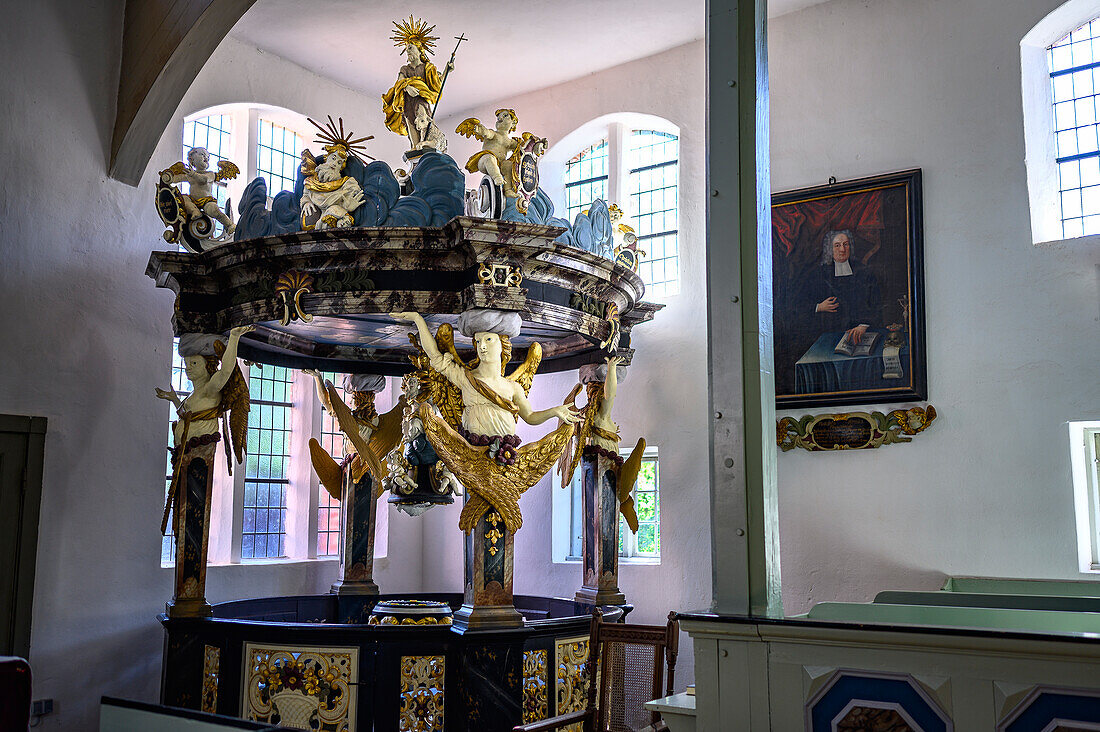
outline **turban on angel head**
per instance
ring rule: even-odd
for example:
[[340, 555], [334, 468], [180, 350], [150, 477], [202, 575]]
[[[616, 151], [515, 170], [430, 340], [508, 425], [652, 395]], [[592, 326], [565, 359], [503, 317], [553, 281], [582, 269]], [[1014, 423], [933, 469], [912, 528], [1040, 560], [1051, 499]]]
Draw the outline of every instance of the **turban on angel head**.
[[[580, 382], [586, 384], [593, 382], [602, 382], [606, 381], [607, 373], [607, 363], [601, 363], [599, 364], [587, 364], [580, 367], [578, 371]], [[616, 371], [618, 382], [621, 383], [625, 381], [626, 375], [626, 366], [619, 365]]]
[[225, 340], [221, 335], [191, 333], [181, 334], [179, 339], [178, 352], [181, 357], [198, 356], [218, 356], [214, 346], [215, 342], [221, 342], [224, 348]]
[[475, 308], [463, 312], [458, 318], [457, 327], [462, 334], [471, 338], [477, 333], [482, 332], [495, 333], [513, 338], [519, 335], [522, 323], [522, 319], [518, 312]]
[[369, 392], [376, 393], [384, 390], [386, 383], [385, 377], [381, 375], [369, 374], [349, 374], [344, 377], [343, 384], [344, 390], [348, 392]]

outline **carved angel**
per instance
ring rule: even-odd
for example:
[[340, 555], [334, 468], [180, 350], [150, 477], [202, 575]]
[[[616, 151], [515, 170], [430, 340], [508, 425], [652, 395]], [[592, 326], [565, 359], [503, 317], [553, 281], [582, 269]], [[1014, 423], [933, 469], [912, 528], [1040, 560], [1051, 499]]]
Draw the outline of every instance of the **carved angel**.
[[178, 199], [182, 205], [189, 219], [196, 219], [204, 214], [223, 224], [226, 234], [232, 234], [235, 228], [230, 216], [228, 203], [224, 212], [219, 209], [212, 186], [219, 181], [234, 179], [240, 174], [239, 168], [233, 163], [227, 160], [218, 161], [218, 172], [209, 171], [210, 153], [203, 147], [194, 147], [187, 152], [187, 163], [179, 161], [160, 173], [161, 182], [165, 184], [188, 183], [190, 191], [186, 194], [178, 193]]
[[[468, 532], [491, 506], [501, 513], [509, 530], [515, 531], [523, 524], [518, 504], [519, 497], [546, 473], [565, 448], [579, 414], [565, 405], [544, 410], [533, 410], [527, 398], [542, 353], [541, 345], [531, 344], [524, 362], [507, 377], [503, 371], [511, 356], [511, 338], [520, 332], [519, 314], [492, 310], [469, 310], [459, 318], [459, 329], [474, 340], [476, 358], [467, 365], [454, 348], [453, 329], [448, 325], [441, 326], [434, 338], [423, 318], [418, 313], [393, 313], [396, 319], [413, 322], [417, 326], [420, 347], [423, 351], [431, 401], [439, 408], [442, 419], [425, 403], [419, 411], [429, 441], [447, 466], [471, 494], [460, 516], [460, 528]], [[536, 426], [556, 417], [562, 423], [555, 431], [536, 442], [522, 447], [515, 431], [518, 418]]]
[[475, 118], [467, 118], [456, 128], [456, 132], [467, 137], [474, 137], [483, 143], [482, 150], [474, 154], [467, 162], [466, 169], [472, 173], [480, 172], [488, 176], [510, 196], [515, 196], [511, 183], [511, 161], [509, 157], [521, 143], [520, 139], [511, 137], [510, 133], [518, 127], [518, 118], [512, 109], [497, 109], [496, 114], [496, 129], [488, 128]]
[[349, 408], [330, 381], [324, 380], [319, 372], [308, 368], [305, 372], [312, 375], [316, 383], [318, 397], [322, 405], [336, 420], [345, 437], [343, 464], [338, 464], [328, 452], [312, 437], [309, 442], [312, 463], [322, 484], [334, 499], [341, 500], [343, 471], [350, 468], [352, 481], [359, 481], [368, 469], [372, 475], [374, 498], [379, 497], [384, 489], [383, 480], [387, 474], [381, 463], [397, 445], [401, 437], [401, 422], [405, 404], [404, 396], [400, 397], [394, 407], [384, 414], [378, 414], [374, 405], [375, 394], [385, 387], [385, 377], [372, 375], [350, 375], [344, 379], [344, 390], [352, 396], [354, 410]]

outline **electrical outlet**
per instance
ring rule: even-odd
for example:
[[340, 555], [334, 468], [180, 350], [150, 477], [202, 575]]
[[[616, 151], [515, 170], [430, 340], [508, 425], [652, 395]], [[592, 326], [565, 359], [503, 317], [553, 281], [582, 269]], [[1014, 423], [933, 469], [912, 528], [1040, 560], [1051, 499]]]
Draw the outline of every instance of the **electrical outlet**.
[[39, 717], [49, 714], [53, 712], [53, 698], [32, 701], [32, 716]]

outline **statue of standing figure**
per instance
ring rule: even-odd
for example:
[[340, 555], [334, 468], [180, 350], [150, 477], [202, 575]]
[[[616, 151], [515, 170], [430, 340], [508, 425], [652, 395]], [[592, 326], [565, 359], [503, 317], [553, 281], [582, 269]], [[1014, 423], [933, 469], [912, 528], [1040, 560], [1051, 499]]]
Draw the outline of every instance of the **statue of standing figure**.
[[425, 21], [411, 17], [407, 21], [394, 22], [395, 30], [392, 39], [398, 48], [402, 48], [407, 58], [407, 63], [401, 67], [396, 82], [382, 97], [386, 127], [395, 133], [408, 136], [411, 150], [418, 150], [428, 146], [438, 149], [438, 129], [434, 141], [431, 131], [434, 108], [440, 97], [446, 74], [454, 68], [453, 53], [442, 77], [430, 59], [439, 38], [430, 34], [436, 26], [428, 26]]

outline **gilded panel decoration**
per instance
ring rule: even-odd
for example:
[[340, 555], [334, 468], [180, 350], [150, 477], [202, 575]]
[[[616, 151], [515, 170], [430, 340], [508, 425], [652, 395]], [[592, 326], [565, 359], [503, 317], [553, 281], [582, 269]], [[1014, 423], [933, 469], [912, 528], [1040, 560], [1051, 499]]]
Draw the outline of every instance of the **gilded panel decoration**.
[[401, 690], [400, 728], [403, 732], [444, 732], [444, 696], [445, 656], [402, 656], [400, 668]]
[[355, 732], [355, 715], [358, 677], [359, 649], [352, 647], [295, 647], [246, 643], [244, 648], [245, 678], [242, 699], [242, 717], [249, 720], [320, 732]]
[[204, 662], [201, 711], [208, 713], [216, 713], [220, 665], [220, 647], [206, 645], [204, 649]]
[[[574, 637], [556, 641], [556, 662], [557, 666], [556, 677], [556, 714], [560, 715], [570, 712], [586, 709], [588, 686], [588, 676], [586, 667], [589, 653], [589, 636]], [[581, 732], [583, 726], [579, 723], [563, 729], [563, 732]]]
[[883, 445], [910, 442], [913, 436], [925, 430], [937, 416], [936, 410], [931, 404], [926, 407], [913, 407], [906, 410], [898, 409], [885, 414], [880, 412], [856, 412], [840, 414], [807, 415], [798, 420], [788, 416], [777, 421], [777, 444], [784, 452], [798, 447], [810, 451], [823, 451], [877, 448]]
[[544, 649], [524, 650], [523, 671], [523, 723], [528, 723], [545, 720], [548, 715], [548, 670], [547, 659], [548, 651]]

